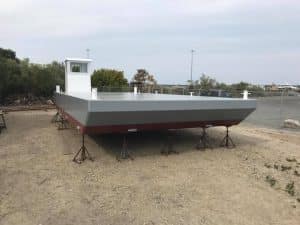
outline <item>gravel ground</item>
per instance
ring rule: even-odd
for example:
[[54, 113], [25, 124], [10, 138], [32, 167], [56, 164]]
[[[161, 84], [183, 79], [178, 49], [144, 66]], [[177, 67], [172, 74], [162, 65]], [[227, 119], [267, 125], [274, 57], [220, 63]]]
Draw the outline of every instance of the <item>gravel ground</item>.
[[[189, 129], [171, 132], [175, 148], [180, 154], [163, 156], [159, 153], [168, 134], [161, 132], [133, 133], [128, 136], [129, 148], [136, 160], [117, 162], [115, 156], [119, 152], [123, 137], [119, 135], [108, 135], [87, 137], [86, 144], [89, 151], [95, 158], [94, 162], [87, 161], [80, 165], [72, 163], [72, 157], [80, 146], [81, 136], [73, 129], [59, 131], [50, 121], [55, 111], [28, 111], [24, 112], [12, 112], [6, 115], [8, 127], [0, 135], [0, 225], [27, 225], [104, 224], [206, 224], [210, 225], [225, 224], [261, 225], [274, 224], [300, 224], [300, 204], [297, 200], [300, 196], [300, 178], [295, 171], [300, 172], [300, 132], [279, 131], [245, 124], [231, 128], [231, 135], [237, 146], [234, 150], [217, 147], [225, 132], [224, 128], [213, 128], [208, 130], [214, 148], [203, 151], [196, 151], [194, 147], [199, 137], [200, 129]], [[294, 182], [287, 193], [286, 185]]]

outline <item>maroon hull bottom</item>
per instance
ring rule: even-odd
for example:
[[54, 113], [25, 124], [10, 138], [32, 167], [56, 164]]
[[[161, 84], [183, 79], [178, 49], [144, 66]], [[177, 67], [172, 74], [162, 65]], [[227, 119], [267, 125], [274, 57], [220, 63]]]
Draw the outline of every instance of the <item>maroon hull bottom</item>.
[[138, 124], [120, 125], [116, 125], [94, 126], [85, 126], [78, 121], [69, 114], [64, 111], [60, 110], [65, 119], [76, 126], [82, 134], [92, 134], [115, 133], [125, 133], [131, 131], [144, 131], [159, 130], [176, 129], [191, 128], [211, 126], [225, 126], [227, 127], [238, 124], [242, 121], [238, 120], [228, 120], [206, 121], [198, 121], [188, 122], [168, 123], [164, 123], [154, 124], [156, 123], [148, 124]]
[[138, 131], [162, 130], [173, 129], [193, 128], [197, 127], [216, 126], [230, 126], [238, 124], [241, 121], [199, 121], [197, 122], [189, 122], [171, 123], [149, 124], [126, 125], [102, 126], [84, 127], [83, 125], [82, 129], [83, 133], [87, 134], [106, 133], [122, 133], [135, 130]]

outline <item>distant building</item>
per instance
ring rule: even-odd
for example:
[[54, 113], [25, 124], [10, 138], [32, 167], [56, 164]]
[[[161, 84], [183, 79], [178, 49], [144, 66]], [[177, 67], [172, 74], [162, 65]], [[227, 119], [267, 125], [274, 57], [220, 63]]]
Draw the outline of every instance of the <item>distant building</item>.
[[278, 91], [287, 90], [296, 91], [300, 91], [300, 90], [299, 86], [291, 85], [287, 84], [283, 85], [270, 84], [272, 85], [265, 85], [264, 88], [265, 91]]
[[298, 87], [291, 85], [279, 85], [278, 88], [280, 90], [284, 90], [282, 89], [287, 90], [295, 90], [295, 91], [299, 89]]
[[265, 85], [264, 88], [265, 91], [278, 91], [279, 89], [277, 85], [273, 83], [274, 84], [269, 85]]

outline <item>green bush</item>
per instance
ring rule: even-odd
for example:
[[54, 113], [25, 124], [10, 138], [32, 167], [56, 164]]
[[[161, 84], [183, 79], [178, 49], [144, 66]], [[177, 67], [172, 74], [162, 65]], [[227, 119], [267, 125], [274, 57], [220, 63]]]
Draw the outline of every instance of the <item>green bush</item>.
[[118, 90], [123, 88], [124, 87], [128, 87], [128, 82], [126, 78], [124, 76], [124, 72], [111, 69], [102, 69], [98, 70], [95, 70], [92, 75], [91, 79], [92, 87], [96, 87], [100, 89], [101, 89], [104, 87], [112, 87], [111, 91], [112, 90], [114, 89]]
[[15, 57], [15, 53], [11, 50], [5, 49], [0, 48], [0, 103], [2, 103], [7, 96], [12, 95], [31, 95], [47, 97], [52, 96], [55, 89], [55, 85], [59, 85], [64, 86], [64, 64], [55, 61], [50, 64], [33, 64], [29, 62], [29, 59], [20, 60]]

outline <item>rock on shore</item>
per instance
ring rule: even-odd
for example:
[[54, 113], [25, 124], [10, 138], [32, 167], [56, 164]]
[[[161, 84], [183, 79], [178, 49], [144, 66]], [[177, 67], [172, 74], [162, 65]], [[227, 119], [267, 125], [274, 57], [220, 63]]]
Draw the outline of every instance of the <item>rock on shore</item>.
[[287, 128], [300, 129], [300, 122], [298, 120], [288, 119], [284, 121], [284, 127]]

